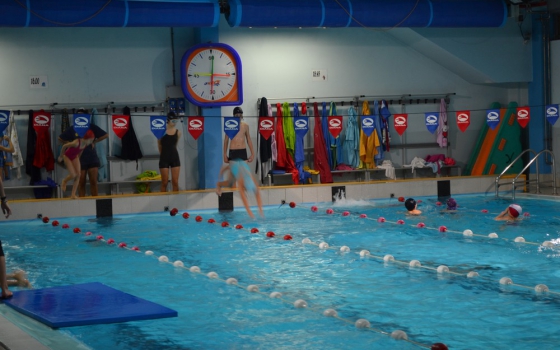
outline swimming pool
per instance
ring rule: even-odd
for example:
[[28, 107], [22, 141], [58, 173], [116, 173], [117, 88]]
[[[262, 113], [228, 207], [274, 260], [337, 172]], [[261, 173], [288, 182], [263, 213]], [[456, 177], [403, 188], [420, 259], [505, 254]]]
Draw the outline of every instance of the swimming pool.
[[[244, 211], [222, 214], [212, 211], [192, 211], [188, 219], [163, 213], [119, 216], [116, 220], [93, 222], [83, 218], [57, 219], [71, 227], [67, 230], [37, 221], [2, 222], [2, 231], [18, 234], [3, 234], [9, 269], [20, 268], [28, 271], [31, 282], [38, 288], [96, 281], [177, 310], [179, 318], [68, 328], [59, 331], [94, 349], [255, 349], [419, 349], [441, 341], [454, 349], [492, 348], [523, 349], [553, 349], [559, 344], [560, 271], [556, 266], [560, 255], [555, 248], [560, 228], [560, 202], [548, 200], [516, 199], [528, 215], [515, 224], [494, 221], [493, 217], [511, 201], [481, 196], [457, 196], [459, 208], [456, 213], [444, 213], [434, 197], [420, 198], [421, 217], [408, 217], [397, 199], [378, 201], [346, 201], [316, 204], [318, 212], [312, 212], [309, 205], [270, 207], [265, 209], [266, 219], [251, 221]], [[405, 331], [409, 341], [392, 339], [393, 331]], [[141, 253], [116, 247], [122, 241], [129, 247], [138, 246]], [[339, 318], [323, 316], [325, 309], [335, 309]], [[546, 285], [549, 292], [538, 292], [533, 289], [540, 284]], [[369, 327], [356, 328], [357, 320], [367, 320]], [[304, 300], [308, 308], [297, 308], [293, 303]], [[177, 259], [184, 263], [185, 269], [171, 265]], [[513, 284], [499, 284], [503, 277], [511, 278]], [[237, 278], [238, 285], [226, 284], [227, 278]], [[270, 298], [272, 292], [282, 292], [282, 298]], [[189, 272], [191, 266], [199, 266], [201, 273]], [[410, 267], [411, 260], [418, 260], [421, 266]], [[468, 272], [477, 272], [479, 277], [467, 278]], [[216, 272], [218, 279], [206, 277], [209, 272]], [[74, 226], [82, 229], [80, 234], [71, 233]], [[246, 290], [250, 285], [258, 287], [258, 292]], [[450, 271], [436, 272], [444, 264]], [[266, 232], [275, 232], [275, 238], [266, 237]], [[107, 245], [108, 238], [113, 238], [116, 244]], [[515, 242], [516, 237], [523, 237], [526, 242]], [[258, 228], [258, 233], [250, 234], [250, 228]], [[340, 251], [343, 246], [350, 247], [350, 252]], [[197, 214], [204, 219], [200, 222], [194, 221]], [[170, 263], [158, 261], [164, 255]], [[294, 240], [283, 240], [288, 233]], [[331, 207], [334, 214], [325, 213]], [[496, 232], [497, 238], [487, 236]]]

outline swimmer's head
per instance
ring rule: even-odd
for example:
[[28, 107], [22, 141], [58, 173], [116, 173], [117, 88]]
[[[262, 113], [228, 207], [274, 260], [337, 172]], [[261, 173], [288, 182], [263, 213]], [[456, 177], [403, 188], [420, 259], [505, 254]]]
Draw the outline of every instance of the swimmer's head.
[[450, 210], [455, 210], [457, 209], [457, 205], [456, 201], [452, 198], [449, 198], [447, 201], [447, 209]]
[[405, 206], [408, 211], [411, 211], [415, 209], [417, 204], [415, 200], [412, 198], [408, 198], [405, 202]]
[[515, 218], [522, 214], [522, 207], [516, 204], [512, 204], [508, 207], [508, 211], [511, 216]]
[[83, 138], [87, 140], [88, 139], [92, 139], [92, 141], [95, 137], [95, 136], [92, 130], [90, 129], [88, 130], [87, 131], [83, 137]]
[[177, 116], [175, 113], [176, 112], [170, 111], [167, 115], [167, 122], [171, 122], [176, 123], [174, 122], [178, 121]]
[[238, 116], [238, 113], [240, 117], [241, 116], [243, 115], [243, 111], [241, 107], [235, 107], [233, 111], [233, 115], [236, 116]]

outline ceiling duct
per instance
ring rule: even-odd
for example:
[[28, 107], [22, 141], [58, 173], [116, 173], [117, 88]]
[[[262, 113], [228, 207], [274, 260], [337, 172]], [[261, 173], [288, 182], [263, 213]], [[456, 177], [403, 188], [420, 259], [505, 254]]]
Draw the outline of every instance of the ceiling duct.
[[0, 27], [144, 27], [215, 27], [219, 24], [220, 8], [218, 0], [182, 1], [141, 1], [119, 0], [15, 0], [9, 1], [5, 0], [0, 2]]
[[230, 26], [235, 27], [376, 27], [381, 28], [404, 27], [438, 27], [443, 28], [456, 27], [502, 27], [507, 19], [507, 6], [505, 0], [265, 0], [229, 0], [229, 13], [226, 13], [226, 18]]

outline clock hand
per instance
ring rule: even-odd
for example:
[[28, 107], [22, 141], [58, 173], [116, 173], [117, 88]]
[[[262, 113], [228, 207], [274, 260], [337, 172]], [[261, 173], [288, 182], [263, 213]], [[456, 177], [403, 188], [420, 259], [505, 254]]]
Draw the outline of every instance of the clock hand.
[[195, 72], [197, 73], [192, 73], [192, 75], [197, 76], [210, 76], [213, 74], [211, 73], [203, 73]]
[[211, 77], [210, 88], [210, 92], [211, 96], [213, 94], [214, 78], [214, 58], [212, 54], [211, 59]]
[[213, 76], [228, 77], [232, 76], [229, 74], [221, 74], [215, 73], [211, 75]]

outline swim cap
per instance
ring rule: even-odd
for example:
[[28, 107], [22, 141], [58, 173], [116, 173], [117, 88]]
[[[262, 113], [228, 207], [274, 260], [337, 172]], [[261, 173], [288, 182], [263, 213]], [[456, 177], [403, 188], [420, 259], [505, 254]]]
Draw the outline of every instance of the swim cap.
[[241, 107], [235, 107], [233, 111], [234, 116], [236, 114], [243, 114], [243, 111]]
[[447, 209], [450, 210], [456, 210], [457, 206], [457, 205], [456, 201], [453, 198], [449, 198], [447, 201]]
[[86, 139], [94, 139], [95, 137], [93, 132], [91, 131], [93, 130], [87, 130], [87, 131], [84, 136], [83, 138]]
[[414, 210], [416, 205], [416, 201], [412, 198], [408, 198], [405, 202], [405, 206], [408, 211], [410, 211]]
[[517, 218], [518, 216], [522, 214], [522, 207], [516, 204], [511, 204], [508, 208], [509, 213], [512, 217]]

